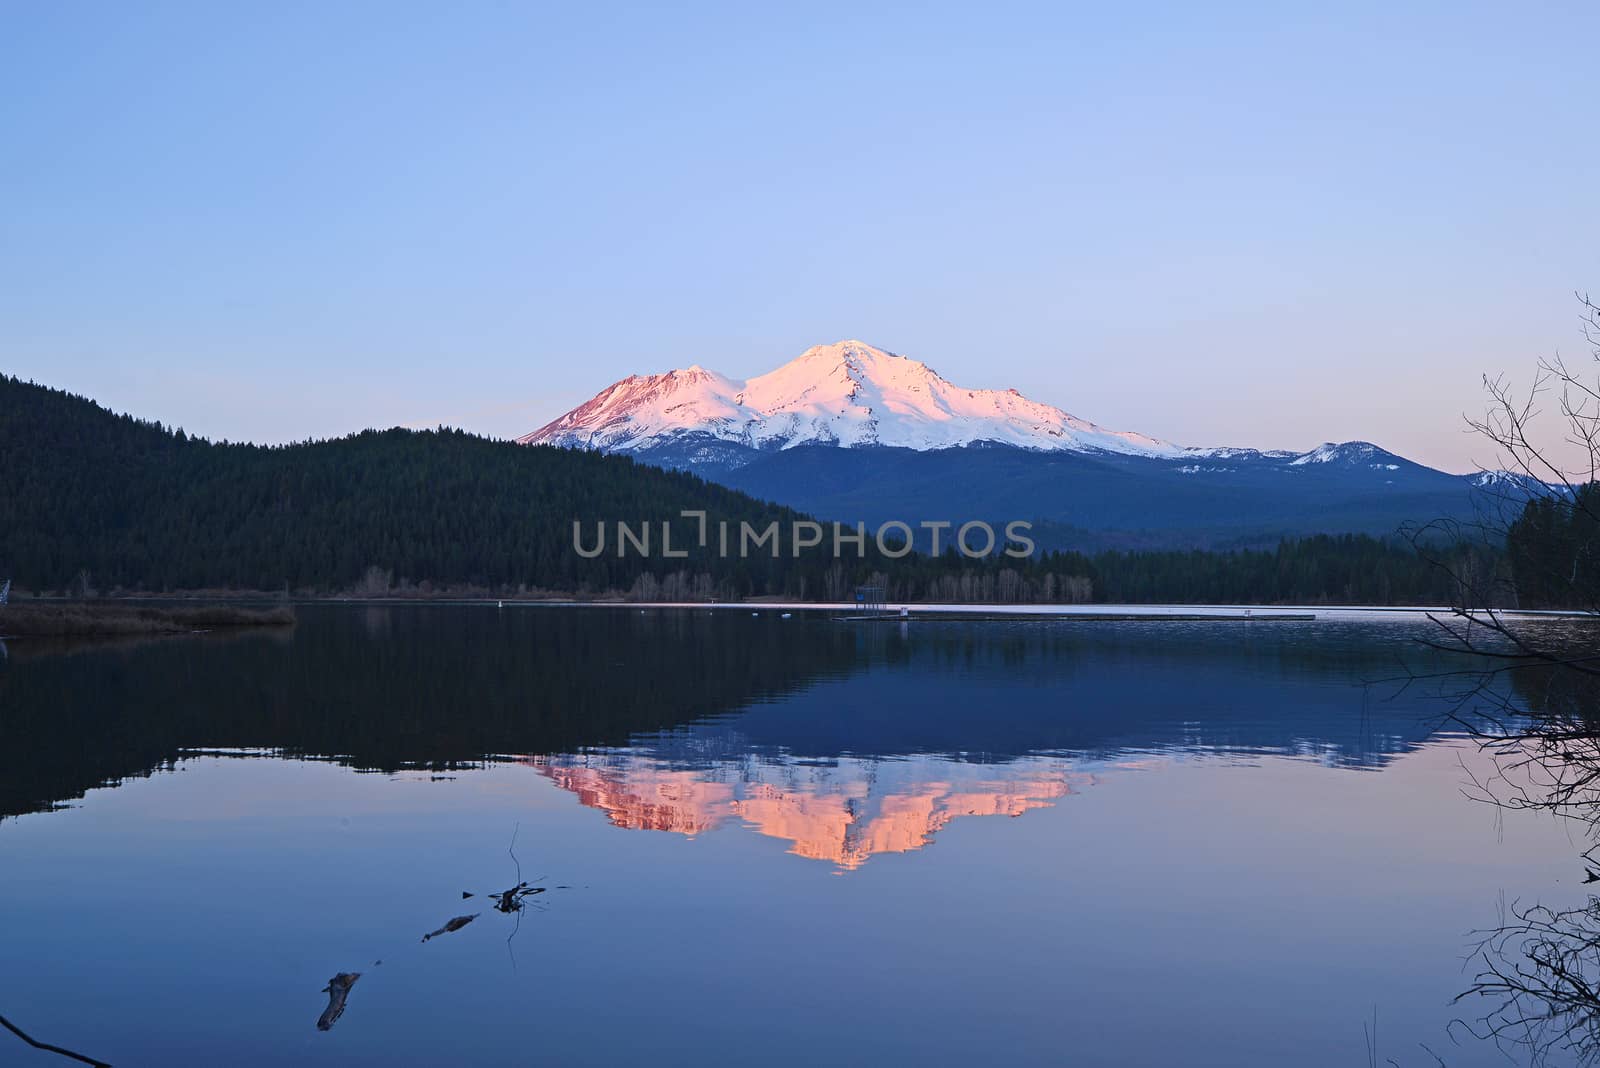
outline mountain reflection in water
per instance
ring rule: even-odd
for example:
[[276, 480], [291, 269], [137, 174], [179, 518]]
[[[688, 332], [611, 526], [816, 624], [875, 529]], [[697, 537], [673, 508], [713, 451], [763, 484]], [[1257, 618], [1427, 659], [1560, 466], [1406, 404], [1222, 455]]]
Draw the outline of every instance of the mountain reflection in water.
[[1006, 764], [980, 765], [924, 756], [891, 762], [843, 757], [828, 767], [757, 761], [734, 769], [696, 771], [675, 769], [628, 752], [538, 758], [532, 762], [557, 785], [576, 794], [583, 805], [604, 810], [613, 826], [697, 835], [734, 822], [792, 844], [789, 852], [853, 871], [876, 854], [909, 852], [931, 844], [934, 835], [953, 819], [963, 816], [1016, 816], [1043, 807], [1093, 782], [1093, 774], [1075, 770], [1069, 759], [1027, 756]]
[[1430, 724], [1414, 712], [1375, 718], [1361, 683], [1395, 673], [1394, 649], [1368, 632], [1260, 627], [1245, 632], [1203, 626], [989, 624], [919, 624], [914, 635], [897, 628], [859, 631], [852, 675], [819, 679], [780, 702], [634, 739], [630, 746], [526, 757], [541, 773], [622, 828], [696, 835], [733, 824], [790, 843], [789, 852], [853, 871], [875, 855], [923, 849], [952, 820], [964, 816], [1019, 816], [1081, 791], [1107, 773], [1188, 753], [1300, 755], [1338, 766], [1373, 767], [1425, 738]]

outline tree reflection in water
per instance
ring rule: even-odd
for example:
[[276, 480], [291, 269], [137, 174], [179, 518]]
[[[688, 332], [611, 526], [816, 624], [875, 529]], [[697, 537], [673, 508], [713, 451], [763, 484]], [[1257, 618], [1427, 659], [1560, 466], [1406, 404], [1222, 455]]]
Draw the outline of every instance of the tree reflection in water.
[[1478, 969], [1471, 987], [1456, 1000], [1486, 999], [1490, 1009], [1476, 1021], [1463, 1024], [1475, 1037], [1493, 1040], [1508, 1052], [1513, 1048], [1529, 1053], [1534, 1063], [1544, 1063], [1555, 1057], [1588, 1065], [1600, 1061], [1600, 899], [1591, 895], [1586, 904], [1561, 910], [1542, 905], [1509, 907], [1497, 928], [1487, 932], [1474, 949], [1472, 961]]
[[[1491, 773], [1470, 778], [1469, 795], [1505, 810], [1543, 813], [1577, 825], [1590, 846], [1579, 854], [1585, 884], [1600, 883], [1600, 676], [1593, 671], [1594, 623], [1543, 627], [1536, 657], [1501, 646], [1504, 659], [1486, 671], [1462, 674], [1457, 681], [1455, 723], [1467, 731], [1491, 758]], [[1473, 981], [1456, 1001], [1482, 1013], [1458, 1024], [1477, 1038], [1493, 1041], [1509, 1055], [1521, 1055], [1533, 1063], [1600, 1064], [1600, 896], [1590, 892], [1582, 903], [1560, 906], [1543, 903], [1502, 902], [1497, 926], [1477, 933], [1467, 962]]]

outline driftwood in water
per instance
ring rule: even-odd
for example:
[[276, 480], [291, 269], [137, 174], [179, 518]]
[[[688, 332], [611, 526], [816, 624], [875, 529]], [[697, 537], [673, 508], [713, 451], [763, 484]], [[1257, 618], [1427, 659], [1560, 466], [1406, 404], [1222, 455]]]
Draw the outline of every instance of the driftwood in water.
[[453, 918], [440, 928], [423, 936], [421, 941], [425, 943], [433, 938], [459, 930], [474, 920], [480, 914], [470, 914]]
[[329, 1004], [319, 1018], [316, 1025], [318, 1030], [325, 1031], [329, 1030], [344, 1012], [348, 996], [353, 985], [360, 977], [361, 973], [337, 973], [322, 991], [329, 995]]
[[520, 911], [523, 906], [523, 898], [545, 892], [545, 887], [533, 887], [524, 881], [515, 886], [503, 892], [488, 895], [496, 902], [494, 906], [497, 911], [508, 913]]

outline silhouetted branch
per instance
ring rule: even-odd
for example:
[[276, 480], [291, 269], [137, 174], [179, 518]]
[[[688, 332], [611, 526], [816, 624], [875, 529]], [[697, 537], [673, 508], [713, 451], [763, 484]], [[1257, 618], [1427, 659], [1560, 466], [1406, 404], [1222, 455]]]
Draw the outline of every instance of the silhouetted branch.
[[[1504, 546], [1503, 566], [1485, 569], [1475, 560], [1438, 555], [1437, 565], [1448, 569], [1460, 597], [1449, 613], [1429, 613], [1438, 637], [1419, 642], [1430, 651], [1469, 655], [1461, 668], [1410, 677], [1436, 681], [1451, 704], [1446, 719], [1472, 737], [1491, 758], [1489, 773], [1467, 771], [1466, 795], [1509, 811], [1535, 811], [1578, 822], [1594, 841], [1600, 834], [1600, 618], [1600, 435], [1600, 375], [1582, 373], [1557, 356], [1539, 360], [1531, 387], [1519, 396], [1503, 377], [1483, 380], [1490, 401], [1485, 415], [1467, 425], [1497, 448], [1497, 467], [1483, 478], [1492, 507], [1474, 528], [1486, 548]], [[1600, 1064], [1600, 897], [1590, 896], [1582, 906], [1566, 909], [1502, 904], [1499, 925], [1479, 935], [1469, 959], [1478, 967], [1470, 987], [1455, 1001], [1487, 1004], [1487, 1011], [1465, 1029], [1507, 1051], [1513, 1046], [1539, 1064], [1553, 1057]], [[1576, 460], [1559, 461], [1536, 430], [1550, 398], [1564, 426], [1560, 445], [1576, 450]], [[1581, 295], [1583, 333], [1600, 365], [1600, 308]], [[1509, 610], [1530, 602], [1577, 608], [1589, 614], [1575, 618], [1541, 617]], [[1419, 552], [1432, 552], [1434, 525], [1411, 532]], [[1600, 882], [1592, 857], [1600, 846], [1583, 851], [1585, 882]]]

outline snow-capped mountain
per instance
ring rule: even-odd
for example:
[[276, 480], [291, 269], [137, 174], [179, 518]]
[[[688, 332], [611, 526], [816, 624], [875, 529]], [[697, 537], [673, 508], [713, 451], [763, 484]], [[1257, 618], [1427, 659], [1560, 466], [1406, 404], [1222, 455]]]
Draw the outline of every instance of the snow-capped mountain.
[[741, 381], [698, 366], [658, 374], [628, 377], [607, 387], [586, 403], [521, 438], [518, 442], [645, 454], [666, 466], [733, 468], [760, 452], [818, 445], [843, 447], [880, 446], [926, 451], [973, 445], [1000, 445], [1038, 451], [1109, 454], [1211, 463], [1272, 461], [1293, 465], [1330, 464], [1396, 471], [1391, 455], [1366, 442], [1326, 443], [1310, 451], [1184, 447], [1140, 433], [1111, 430], [1010, 390], [972, 389], [953, 385], [924, 363], [853, 339], [811, 348], [774, 371]]
[[1014, 390], [970, 389], [951, 384], [922, 362], [853, 340], [812, 347], [776, 370], [741, 382], [697, 366], [650, 376], [632, 376], [610, 386], [583, 405], [522, 438], [521, 442], [628, 452], [649, 451], [693, 434], [754, 449], [781, 449], [813, 444], [853, 447], [872, 445], [928, 450], [990, 442], [1030, 449], [1109, 453], [1174, 458], [1193, 451], [1141, 434], [1108, 430], [1049, 405], [1027, 399]]

